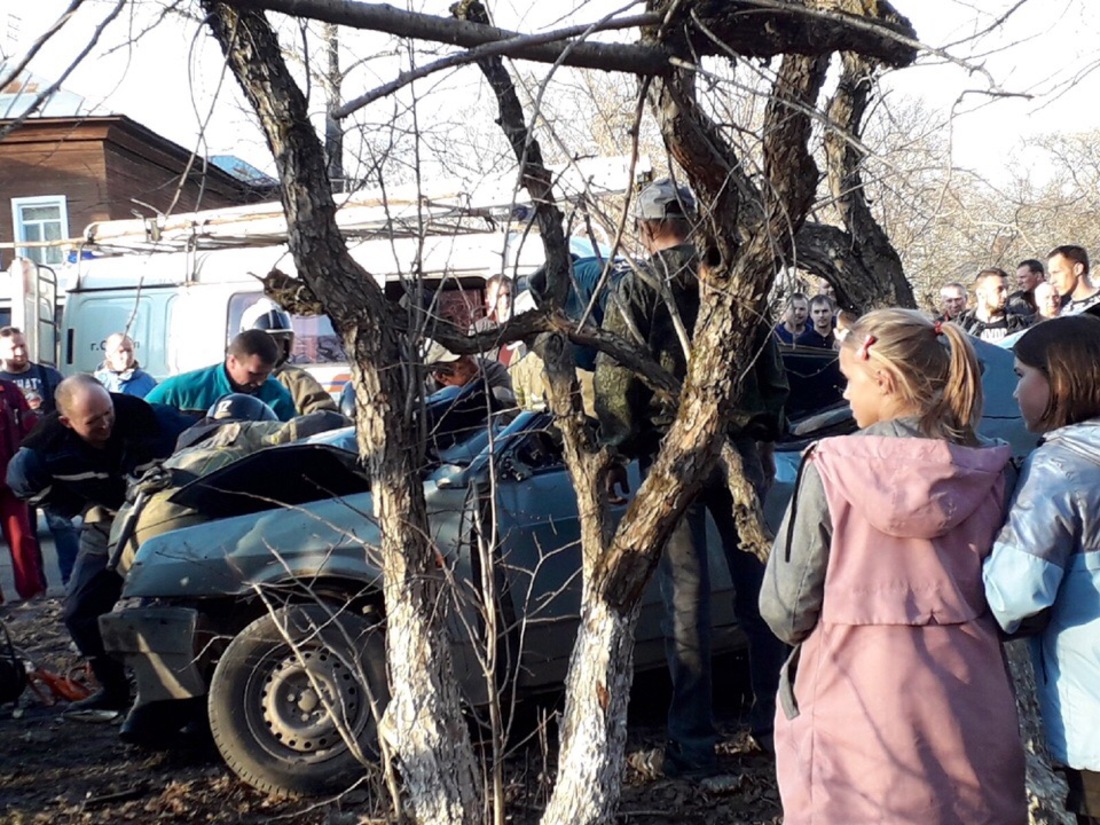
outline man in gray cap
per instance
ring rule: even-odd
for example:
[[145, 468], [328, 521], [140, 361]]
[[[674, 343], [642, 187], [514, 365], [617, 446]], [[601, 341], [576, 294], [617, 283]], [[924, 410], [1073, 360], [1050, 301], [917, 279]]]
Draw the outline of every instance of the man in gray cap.
[[[764, 567], [756, 557], [741, 551], [733, 516], [733, 503], [720, 468], [710, 476], [666, 546], [657, 572], [665, 607], [666, 647], [673, 691], [668, 717], [668, 743], [663, 749], [632, 755], [631, 764], [645, 774], [701, 778], [718, 773], [715, 745], [718, 738], [712, 715], [710, 590], [706, 540], [706, 514], [708, 510], [718, 530], [735, 589], [735, 611], [749, 642], [751, 679], [755, 700], [750, 721], [752, 733], [761, 746], [770, 744], [779, 671], [785, 650], [760, 617], [757, 603]], [[639, 196], [636, 213], [639, 236], [650, 257], [621, 278], [606, 309], [603, 327], [643, 348], [676, 377], [683, 380], [687, 370], [685, 345], [689, 345], [700, 307], [697, 252], [689, 239], [695, 219], [695, 200], [690, 190], [665, 178], [650, 185]], [[677, 410], [661, 403], [632, 371], [601, 352], [596, 361], [595, 389], [601, 441], [624, 460], [637, 459], [644, 474], [653, 461]], [[778, 350], [767, 328], [760, 328], [754, 340], [760, 354], [742, 384], [742, 395], [727, 434], [743, 458], [745, 472], [762, 500], [770, 472], [770, 448], [781, 433], [788, 386]], [[612, 473], [612, 480], [625, 479], [625, 473]]]

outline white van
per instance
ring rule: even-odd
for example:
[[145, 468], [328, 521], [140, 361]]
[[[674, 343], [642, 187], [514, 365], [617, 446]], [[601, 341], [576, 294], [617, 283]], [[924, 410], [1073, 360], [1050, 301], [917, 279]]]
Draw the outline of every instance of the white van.
[[[126, 331], [134, 341], [137, 360], [157, 380], [221, 361], [228, 341], [239, 332], [242, 313], [263, 294], [261, 278], [275, 268], [293, 277], [297, 273], [285, 243], [288, 225], [278, 202], [144, 219], [99, 222], [86, 228], [74, 262], [54, 270], [17, 258], [0, 290], [0, 319], [25, 330], [32, 360], [57, 366], [64, 375], [95, 370], [102, 363], [105, 340], [111, 333]], [[454, 182], [439, 182], [437, 194], [429, 198], [413, 190], [354, 194], [342, 202], [335, 216], [352, 255], [392, 298], [400, 297], [408, 285], [422, 283], [433, 296], [432, 314], [467, 325], [479, 316], [485, 279], [500, 272], [520, 282], [544, 262], [541, 240], [526, 224], [531, 208], [515, 204], [514, 173], [497, 180], [487, 177], [480, 183], [480, 198]], [[330, 392], [337, 395], [351, 375], [341, 341], [326, 316], [293, 316], [296, 339], [293, 362], [311, 371]], [[585, 195], [625, 192], [631, 169], [637, 177], [649, 173], [649, 159], [593, 158], [570, 165], [556, 183]], [[582, 257], [591, 255], [597, 242], [606, 256], [605, 237], [600, 238], [570, 237], [571, 252]]]
[[[84, 259], [57, 272], [18, 258], [8, 275], [10, 322], [26, 332], [32, 360], [56, 365], [64, 375], [95, 370], [102, 363], [106, 338], [113, 332], [126, 331], [135, 342], [135, 354], [141, 366], [158, 380], [221, 361], [228, 341], [240, 331], [240, 319], [247, 308], [262, 297], [261, 277], [275, 267], [292, 277], [297, 272], [285, 245], [182, 252], [135, 252]], [[478, 317], [485, 279], [502, 270], [515, 279], [527, 276], [543, 262], [538, 237], [528, 238], [516, 252], [517, 233], [488, 232], [417, 239], [371, 240], [349, 245], [352, 254], [394, 298], [413, 282], [413, 263], [418, 277], [436, 297], [435, 313], [455, 319]], [[293, 362], [309, 370], [335, 396], [351, 376], [341, 339], [326, 316], [292, 316], [296, 337]], [[578, 254], [590, 254], [584, 241], [574, 239]], [[59, 277], [64, 287], [59, 292], [56, 285]]]

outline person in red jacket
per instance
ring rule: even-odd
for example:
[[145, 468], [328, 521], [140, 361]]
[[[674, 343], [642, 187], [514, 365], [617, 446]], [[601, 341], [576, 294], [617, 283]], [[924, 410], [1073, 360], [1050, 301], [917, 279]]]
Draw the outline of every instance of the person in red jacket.
[[[26, 600], [45, 592], [46, 584], [36, 533], [32, 526], [29, 506], [17, 497], [4, 481], [8, 464], [19, 448], [20, 443], [37, 422], [37, 416], [30, 408], [20, 388], [12, 382], [0, 379], [0, 528], [11, 552], [15, 585], [18, 595]], [[4, 599], [0, 593], [0, 604]]]

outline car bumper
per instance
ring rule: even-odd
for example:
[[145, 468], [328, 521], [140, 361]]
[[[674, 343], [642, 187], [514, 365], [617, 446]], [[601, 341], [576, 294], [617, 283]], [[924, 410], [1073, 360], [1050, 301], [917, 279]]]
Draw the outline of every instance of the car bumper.
[[100, 617], [100, 627], [107, 652], [123, 661], [133, 670], [137, 684], [136, 707], [153, 702], [189, 699], [205, 695], [208, 687], [199, 667], [196, 651], [196, 632], [199, 616], [196, 609], [177, 607], [149, 606], [121, 610]]

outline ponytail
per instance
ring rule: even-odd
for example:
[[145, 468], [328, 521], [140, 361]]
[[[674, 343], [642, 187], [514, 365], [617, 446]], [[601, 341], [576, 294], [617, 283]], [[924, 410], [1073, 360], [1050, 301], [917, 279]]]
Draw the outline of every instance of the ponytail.
[[975, 444], [982, 407], [981, 371], [974, 349], [967, 335], [956, 324], [935, 322], [915, 310], [887, 309], [872, 312], [858, 320], [842, 346], [858, 351], [860, 359], [873, 359], [885, 365], [895, 377], [899, 394], [908, 405], [917, 411], [919, 430], [926, 436], [964, 444]]
[[942, 389], [933, 395], [930, 405], [920, 417], [919, 427], [923, 434], [966, 444], [977, 443], [977, 429], [980, 419], [983, 402], [980, 365], [968, 335], [959, 327], [952, 323], [934, 324], [932, 333], [937, 339], [941, 339], [949, 354], [946, 377]]

